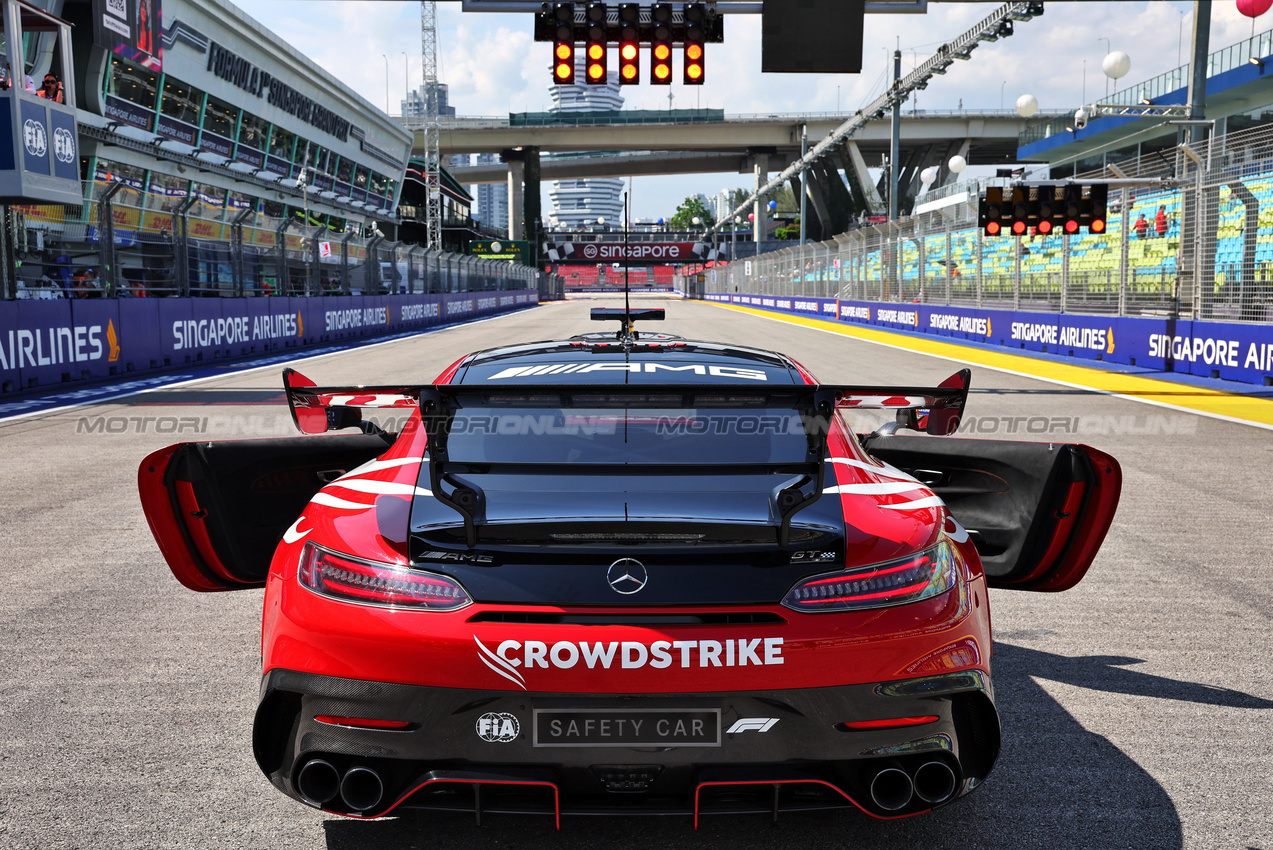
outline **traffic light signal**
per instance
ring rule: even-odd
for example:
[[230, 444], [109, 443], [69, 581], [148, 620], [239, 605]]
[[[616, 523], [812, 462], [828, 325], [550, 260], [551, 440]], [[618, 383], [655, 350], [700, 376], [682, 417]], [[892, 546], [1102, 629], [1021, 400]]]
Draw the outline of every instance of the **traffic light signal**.
[[1087, 224], [1089, 232], [1093, 234], [1103, 234], [1106, 230], [1107, 218], [1108, 184], [1094, 184], [1089, 187]]
[[704, 81], [704, 48], [706, 36], [706, 9], [702, 3], [689, 3], [683, 7], [683, 18], [685, 26], [683, 81], [685, 85], [702, 85]]
[[639, 27], [640, 17], [640, 6], [635, 3], [620, 4], [619, 11], [620, 36], [619, 41], [619, 85], [640, 84], [639, 73], [640, 35]]
[[1062, 210], [1063, 231], [1067, 234], [1074, 234], [1079, 231], [1081, 224], [1083, 202], [1082, 195], [1082, 185], [1069, 184], [1064, 187]]
[[552, 11], [553, 39], [553, 83], [559, 85], [572, 85], [575, 81], [574, 3], [554, 3]]
[[655, 3], [651, 8], [651, 56], [650, 83], [656, 85], [671, 85], [672, 79], [672, 7], [670, 3]]
[[980, 200], [979, 223], [983, 230], [985, 236], [993, 237], [1001, 235], [1002, 230], [1003, 202], [1001, 187], [987, 187], [985, 194]]
[[1056, 188], [1051, 186], [1039, 186], [1037, 192], [1037, 219], [1036, 230], [1039, 235], [1049, 235], [1056, 226], [1059, 219], [1058, 214], [1059, 204], [1056, 197]]
[[585, 82], [590, 85], [605, 85], [607, 81], [607, 61], [608, 45], [606, 19], [607, 9], [605, 2], [589, 2], [586, 11], [587, 36], [585, 62]]
[[1025, 235], [1029, 227], [1029, 187], [1017, 186], [1012, 188], [1012, 214], [1011, 233], [1015, 236]]

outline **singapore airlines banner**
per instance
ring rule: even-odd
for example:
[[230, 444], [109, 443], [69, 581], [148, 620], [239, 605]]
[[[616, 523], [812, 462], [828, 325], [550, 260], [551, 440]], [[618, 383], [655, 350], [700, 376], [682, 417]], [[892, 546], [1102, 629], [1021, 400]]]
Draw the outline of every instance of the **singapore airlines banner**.
[[538, 292], [526, 290], [372, 296], [205, 298], [105, 298], [0, 301], [0, 400], [17, 391], [61, 388], [70, 383], [130, 376], [154, 370], [175, 369], [223, 360], [264, 355], [463, 322], [537, 304]]
[[94, 40], [96, 44], [135, 63], [154, 71], [162, 71], [162, 47], [161, 0], [93, 0]]
[[853, 301], [811, 297], [738, 294], [707, 294], [705, 300], [736, 304], [766, 310], [921, 334], [929, 334], [972, 343], [1120, 364], [1149, 370], [1231, 380], [1267, 386], [1273, 385], [1273, 325], [1145, 317], [1129, 317], [1047, 313], [909, 303]]

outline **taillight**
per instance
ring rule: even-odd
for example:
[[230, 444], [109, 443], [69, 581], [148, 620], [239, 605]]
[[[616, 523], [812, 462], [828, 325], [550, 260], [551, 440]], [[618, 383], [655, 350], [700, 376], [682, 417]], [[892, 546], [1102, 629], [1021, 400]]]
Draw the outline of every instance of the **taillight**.
[[871, 566], [824, 574], [801, 581], [792, 588], [782, 601], [783, 605], [796, 611], [813, 612], [860, 610], [905, 604], [939, 595], [954, 586], [958, 576], [956, 558], [949, 543], [944, 540], [936, 546], [917, 554]]
[[924, 716], [914, 716], [861, 721], [847, 721], [836, 726], [840, 731], [897, 728], [922, 725], [938, 721], [939, 717], [935, 715], [926, 715]]
[[392, 565], [367, 561], [332, 552], [312, 543], [307, 543], [301, 556], [298, 578], [301, 585], [322, 595], [343, 601], [377, 606], [444, 611], [456, 610], [473, 602], [466, 590], [455, 580], [445, 576]]

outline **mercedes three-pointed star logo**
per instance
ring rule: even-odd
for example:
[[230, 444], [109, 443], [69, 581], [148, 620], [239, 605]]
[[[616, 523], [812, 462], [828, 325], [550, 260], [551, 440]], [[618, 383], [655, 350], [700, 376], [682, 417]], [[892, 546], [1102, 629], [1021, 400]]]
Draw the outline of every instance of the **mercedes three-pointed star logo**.
[[607, 580], [612, 589], [623, 595], [630, 595], [638, 592], [646, 586], [648, 580], [648, 576], [645, 566], [639, 561], [629, 558], [624, 558], [614, 562], [609, 568], [607, 575]]

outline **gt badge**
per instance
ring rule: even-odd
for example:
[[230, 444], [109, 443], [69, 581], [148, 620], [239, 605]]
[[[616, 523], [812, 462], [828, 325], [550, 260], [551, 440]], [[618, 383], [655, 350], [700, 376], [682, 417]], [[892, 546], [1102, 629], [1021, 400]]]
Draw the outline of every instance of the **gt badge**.
[[489, 712], [479, 717], [476, 724], [476, 730], [479, 737], [486, 742], [494, 742], [505, 743], [513, 741], [518, 737], [520, 730], [520, 723], [513, 714]]
[[631, 595], [643, 589], [647, 585], [648, 577], [646, 569], [642, 563], [634, 559], [624, 558], [614, 562], [609, 568], [607, 575], [607, 580], [612, 589], [623, 595]]
[[834, 550], [830, 551], [814, 550], [799, 551], [792, 552], [790, 556], [790, 562], [795, 563], [815, 563], [835, 561], [837, 558], [837, 554]]

